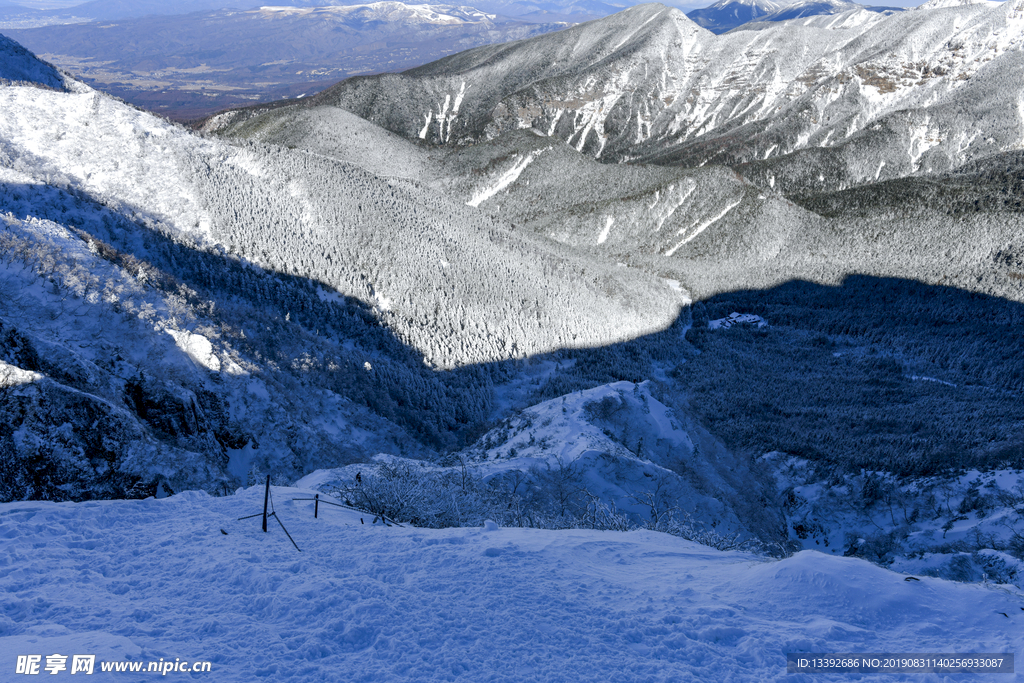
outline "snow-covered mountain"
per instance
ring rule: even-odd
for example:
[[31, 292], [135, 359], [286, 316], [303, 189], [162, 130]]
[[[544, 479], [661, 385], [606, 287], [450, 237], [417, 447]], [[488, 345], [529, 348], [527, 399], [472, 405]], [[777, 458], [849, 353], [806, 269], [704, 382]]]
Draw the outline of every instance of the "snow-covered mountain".
[[[479, 430], [491, 411], [491, 384], [508, 373], [502, 362], [565, 348], [598, 346], [670, 327], [687, 301], [685, 292], [652, 275], [585, 257], [401, 178], [381, 176], [352, 165], [289, 149], [231, 145], [203, 138], [74, 83], [71, 93], [41, 87], [54, 70], [17, 51], [19, 73], [41, 74], [44, 82], [0, 85], [4, 239], [4, 287], [14, 294], [3, 303], [5, 412], [15, 426], [0, 435], [5, 448], [50, 464], [33, 469], [11, 460], [4, 497], [123, 495], [135, 485], [205, 486], [245, 478], [255, 447], [261, 467], [300, 474], [317, 462], [339, 464], [382, 450], [413, 454], [468, 444], [460, 429]], [[80, 412], [108, 425], [101, 433], [72, 417]]]
[[[1013, 178], [1024, 130], [1024, 115], [1017, 109], [1022, 87], [1011, 77], [1017, 57], [1014, 13], [1008, 5], [925, 10], [889, 16], [863, 11], [807, 18], [714, 36], [672, 9], [651, 5], [528, 41], [472, 50], [402, 74], [348, 80], [299, 106], [229, 112], [206, 123], [206, 130], [309, 149], [355, 163], [367, 155], [333, 130], [343, 108], [409, 138], [438, 144], [437, 152], [417, 151], [415, 167], [448, 168], [418, 178], [440, 189], [459, 192], [465, 202], [526, 225], [540, 235], [660, 273], [701, 297], [740, 286], [773, 286], [795, 277], [836, 284], [851, 273], [914, 278], [934, 284], [950, 284], [1020, 300], [1021, 280], [993, 254], [1018, 250], [1019, 214], [968, 210], [988, 204], [1004, 180], [977, 176], [973, 187], [956, 168], [976, 158], [993, 160], [983, 173]], [[888, 80], [879, 74], [925, 45], [947, 66], [916, 62], [925, 75]], [[956, 199], [958, 220], [928, 196], [936, 190]], [[978, 38], [951, 53], [951, 34]], [[897, 179], [931, 174], [911, 191]], [[989, 30], [1012, 46], [977, 42]], [[586, 164], [586, 156], [631, 164]], [[565, 191], [564, 177], [578, 178], [572, 192]], [[950, 253], [949, 242], [972, 245]], [[880, 243], [865, 243], [867, 233]]]
[[[857, 141], [933, 105], [915, 106], [914, 87], [959, 94], [939, 73], [922, 84], [892, 83], [909, 110], [885, 99], [856, 114], [847, 152], [818, 136], [750, 160], [743, 125], [782, 136], [817, 124], [796, 103], [825, 96], [828, 73], [798, 80], [839, 46], [866, 64], [885, 46], [931, 45], [952, 30], [934, 18], [950, 12], [973, 31], [997, 26], [1002, 6], [917, 11], [922, 35], [897, 33], [890, 17], [858, 11], [713, 36], [674, 11], [648, 5], [553, 36], [462, 53], [402, 75], [353, 79], [298, 106], [268, 106], [217, 116], [198, 135], [117, 102], [65, 77], [65, 92], [43, 82], [0, 84], [0, 212], [3, 264], [0, 274], [0, 461], [4, 498], [138, 497], [195, 487], [225, 493], [267, 471], [292, 482], [318, 468], [350, 496], [359, 470], [367, 487], [428, 486], [436, 496], [402, 520], [459, 525], [488, 518], [550, 528], [646, 526], [710, 542], [724, 534], [786, 550], [814, 546], [890, 564], [930, 557], [917, 568], [937, 575], [1018, 577], [1016, 473], [1024, 431], [1020, 353], [1024, 292], [1020, 151], [1001, 142], [1021, 133], [1015, 109], [968, 103], [994, 142], [952, 152], [946, 168], [935, 154], [901, 166], [901, 146], [881, 147], [895, 174], [855, 182]], [[999, 76], [1013, 60], [999, 33], [981, 48], [996, 52], [967, 81]], [[877, 87], [854, 68], [833, 83], [852, 108]], [[765, 48], [743, 67], [715, 41]], [[666, 124], [672, 108], [703, 123], [707, 134]], [[729, 82], [683, 47], [735, 69]], [[19, 52], [20, 71], [46, 75], [48, 67]], [[650, 135], [629, 141], [628, 130], [647, 121]], [[733, 98], [754, 97], [748, 122]], [[638, 164], [632, 153], [678, 163], [657, 165]], [[704, 96], [721, 109], [696, 111]]]
[[[759, 183], [832, 189], [919, 172], [941, 171], [1021, 145], [1020, 85], [1016, 76], [1020, 51], [1022, 10], [1018, 1], [995, 6], [970, 5], [885, 15], [857, 11], [858, 21], [847, 23], [845, 14], [787, 22], [715, 37], [675, 10], [649, 4], [551, 36], [469, 51], [404, 74], [348, 81], [321, 94], [316, 102], [345, 108], [400, 134], [437, 143], [467, 142], [492, 137], [502, 131], [531, 127], [602, 160], [700, 165], [709, 163], [752, 164], [746, 176]], [[828, 150], [831, 163], [806, 162], [802, 151]]]
[[870, 6], [842, 0], [791, 0], [784, 2], [769, 0], [720, 0], [709, 7], [687, 12], [687, 16], [696, 23], [716, 34], [721, 34], [743, 25], [786, 21], [814, 16], [840, 14], [860, 10], [868, 12], [890, 14], [901, 11], [901, 8]]
[[[931, 7], [890, 16], [859, 10], [712, 35], [673, 10], [648, 5], [555, 35], [462, 53], [402, 75], [353, 79], [308, 102], [221, 114], [196, 133], [103, 95], [0, 38], [0, 534], [1, 666], [92, 652], [100, 679], [124, 677], [102, 665], [209, 660], [216, 680], [349, 678], [368, 681], [759, 680], [785, 679], [788, 652], [1019, 652], [1024, 578], [1024, 120], [1019, 73], [1024, 5]], [[265, 473], [274, 478], [270, 533], [258, 528]], [[476, 20], [453, 10], [429, 21]]]

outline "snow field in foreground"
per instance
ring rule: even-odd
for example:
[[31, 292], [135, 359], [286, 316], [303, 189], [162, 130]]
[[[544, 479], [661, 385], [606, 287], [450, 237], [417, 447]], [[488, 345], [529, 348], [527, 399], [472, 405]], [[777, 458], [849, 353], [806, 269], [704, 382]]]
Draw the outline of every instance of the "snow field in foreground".
[[[865, 562], [807, 551], [781, 561], [717, 551], [659, 533], [466, 528], [442, 530], [384, 527], [352, 511], [321, 507], [321, 519], [313, 520], [312, 503], [290, 500], [309, 496], [307, 489], [273, 488], [276, 509], [303, 552], [297, 552], [273, 519], [269, 535], [261, 532], [259, 518], [237, 521], [236, 517], [261, 512], [263, 492], [258, 486], [221, 499], [190, 491], [162, 500], [67, 503], [25, 502], [0, 505], [0, 588], [4, 595], [0, 626], [0, 678], [13, 679], [17, 655], [96, 654], [98, 660], [181, 660], [213, 662], [210, 674], [170, 673], [167, 678], [218, 681], [673, 681], [850, 680], [858, 677], [786, 675], [785, 652], [1015, 652], [1024, 644], [1024, 596], [1003, 587], [954, 583], [925, 577], [917, 582]], [[160, 675], [99, 673], [90, 680], [155, 680]], [[943, 680], [937, 676], [869, 676], [870, 680]]]

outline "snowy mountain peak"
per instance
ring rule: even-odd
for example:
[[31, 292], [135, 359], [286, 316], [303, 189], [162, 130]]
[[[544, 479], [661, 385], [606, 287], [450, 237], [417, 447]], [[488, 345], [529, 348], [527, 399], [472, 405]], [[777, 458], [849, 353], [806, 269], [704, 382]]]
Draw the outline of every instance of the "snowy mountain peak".
[[61, 90], [65, 90], [65, 80], [58, 71], [48, 64], [44, 63], [19, 44], [0, 34], [0, 81], [30, 82]]
[[889, 8], [867, 8], [863, 5], [843, 0], [810, 0], [790, 5], [765, 16], [758, 20], [762, 22], [776, 22], [815, 16], [834, 15], [850, 12], [872, 10], [876, 11]]
[[720, 0], [708, 7], [692, 11], [686, 14], [690, 19], [699, 25], [715, 33], [722, 33], [749, 22], [785, 9], [799, 3], [799, 0]]
[[800, 4], [801, 0], [717, 0], [719, 1], [709, 6], [708, 9], [722, 9], [731, 8], [735, 6], [742, 6], [749, 7], [756, 10], [762, 10], [768, 13], [776, 11], [785, 7]]

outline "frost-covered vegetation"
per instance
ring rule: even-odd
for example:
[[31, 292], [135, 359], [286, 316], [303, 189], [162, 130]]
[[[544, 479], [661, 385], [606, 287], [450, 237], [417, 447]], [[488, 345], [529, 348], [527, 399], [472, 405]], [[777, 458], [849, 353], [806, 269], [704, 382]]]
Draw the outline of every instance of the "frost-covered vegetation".
[[765, 455], [777, 477], [794, 542], [805, 548], [864, 558], [899, 571], [946, 578], [959, 581], [984, 581], [1021, 586], [1024, 581], [1024, 539], [1020, 532], [1024, 516], [1024, 485], [1020, 469], [963, 470], [956, 475], [898, 476], [882, 471], [865, 470], [821, 480], [810, 462], [779, 453]]
[[740, 550], [781, 554], [788, 550], [779, 542], [769, 547], [757, 539], [739, 532], [724, 532], [680, 509], [680, 501], [666, 479], [632, 494], [631, 501], [643, 513], [632, 515], [621, 512], [604, 501], [599, 493], [587, 488], [585, 480], [591, 477], [590, 462], [580, 458], [572, 463], [543, 468], [536, 465], [527, 471], [512, 470], [487, 478], [466, 464], [453, 468], [429, 468], [420, 463], [405, 461], [383, 461], [357, 470], [358, 479], [330, 479], [317, 488], [356, 510], [366, 511], [376, 521], [405, 523], [424, 528], [482, 527], [490, 523], [505, 527], [548, 529], [586, 529], [620, 531], [644, 529], [665, 533], [721, 550]]
[[961, 468], [1024, 467], [1024, 404], [1018, 399], [1024, 389], [1024, 308], [1021, 304], [912, 282], [851, 276], [838, 288], [796, 282], [769, 290], [727, 293], [698, 304], [712, 320], [738, 310], [759, 315], [770, 324], [764, 327], [736, 326], [724, 331], [696, 325], [686, 335], [700, 353], [679, 369], [693, 408], [709, 428], [731, 445], [755, 452], [783, 451], [817, 463], [823, 473], [881, 469], [897, 475], [927, 475]]

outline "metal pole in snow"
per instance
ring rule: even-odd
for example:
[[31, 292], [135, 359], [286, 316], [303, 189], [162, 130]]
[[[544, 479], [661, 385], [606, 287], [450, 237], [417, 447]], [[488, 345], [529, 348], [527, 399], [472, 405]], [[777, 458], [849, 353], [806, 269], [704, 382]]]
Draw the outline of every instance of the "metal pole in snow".
[[318, 518], [319, 495], [320, 494], [315, 494], [315, 504], [314, 515], [315, 519]]
[[267, 518], [268, 520], [268, 509], [270, 486], [270, 475], [267, 475], [265, 493], [264, 506], [262, 518], [262, 528], [264, 532], [268, 532]]

